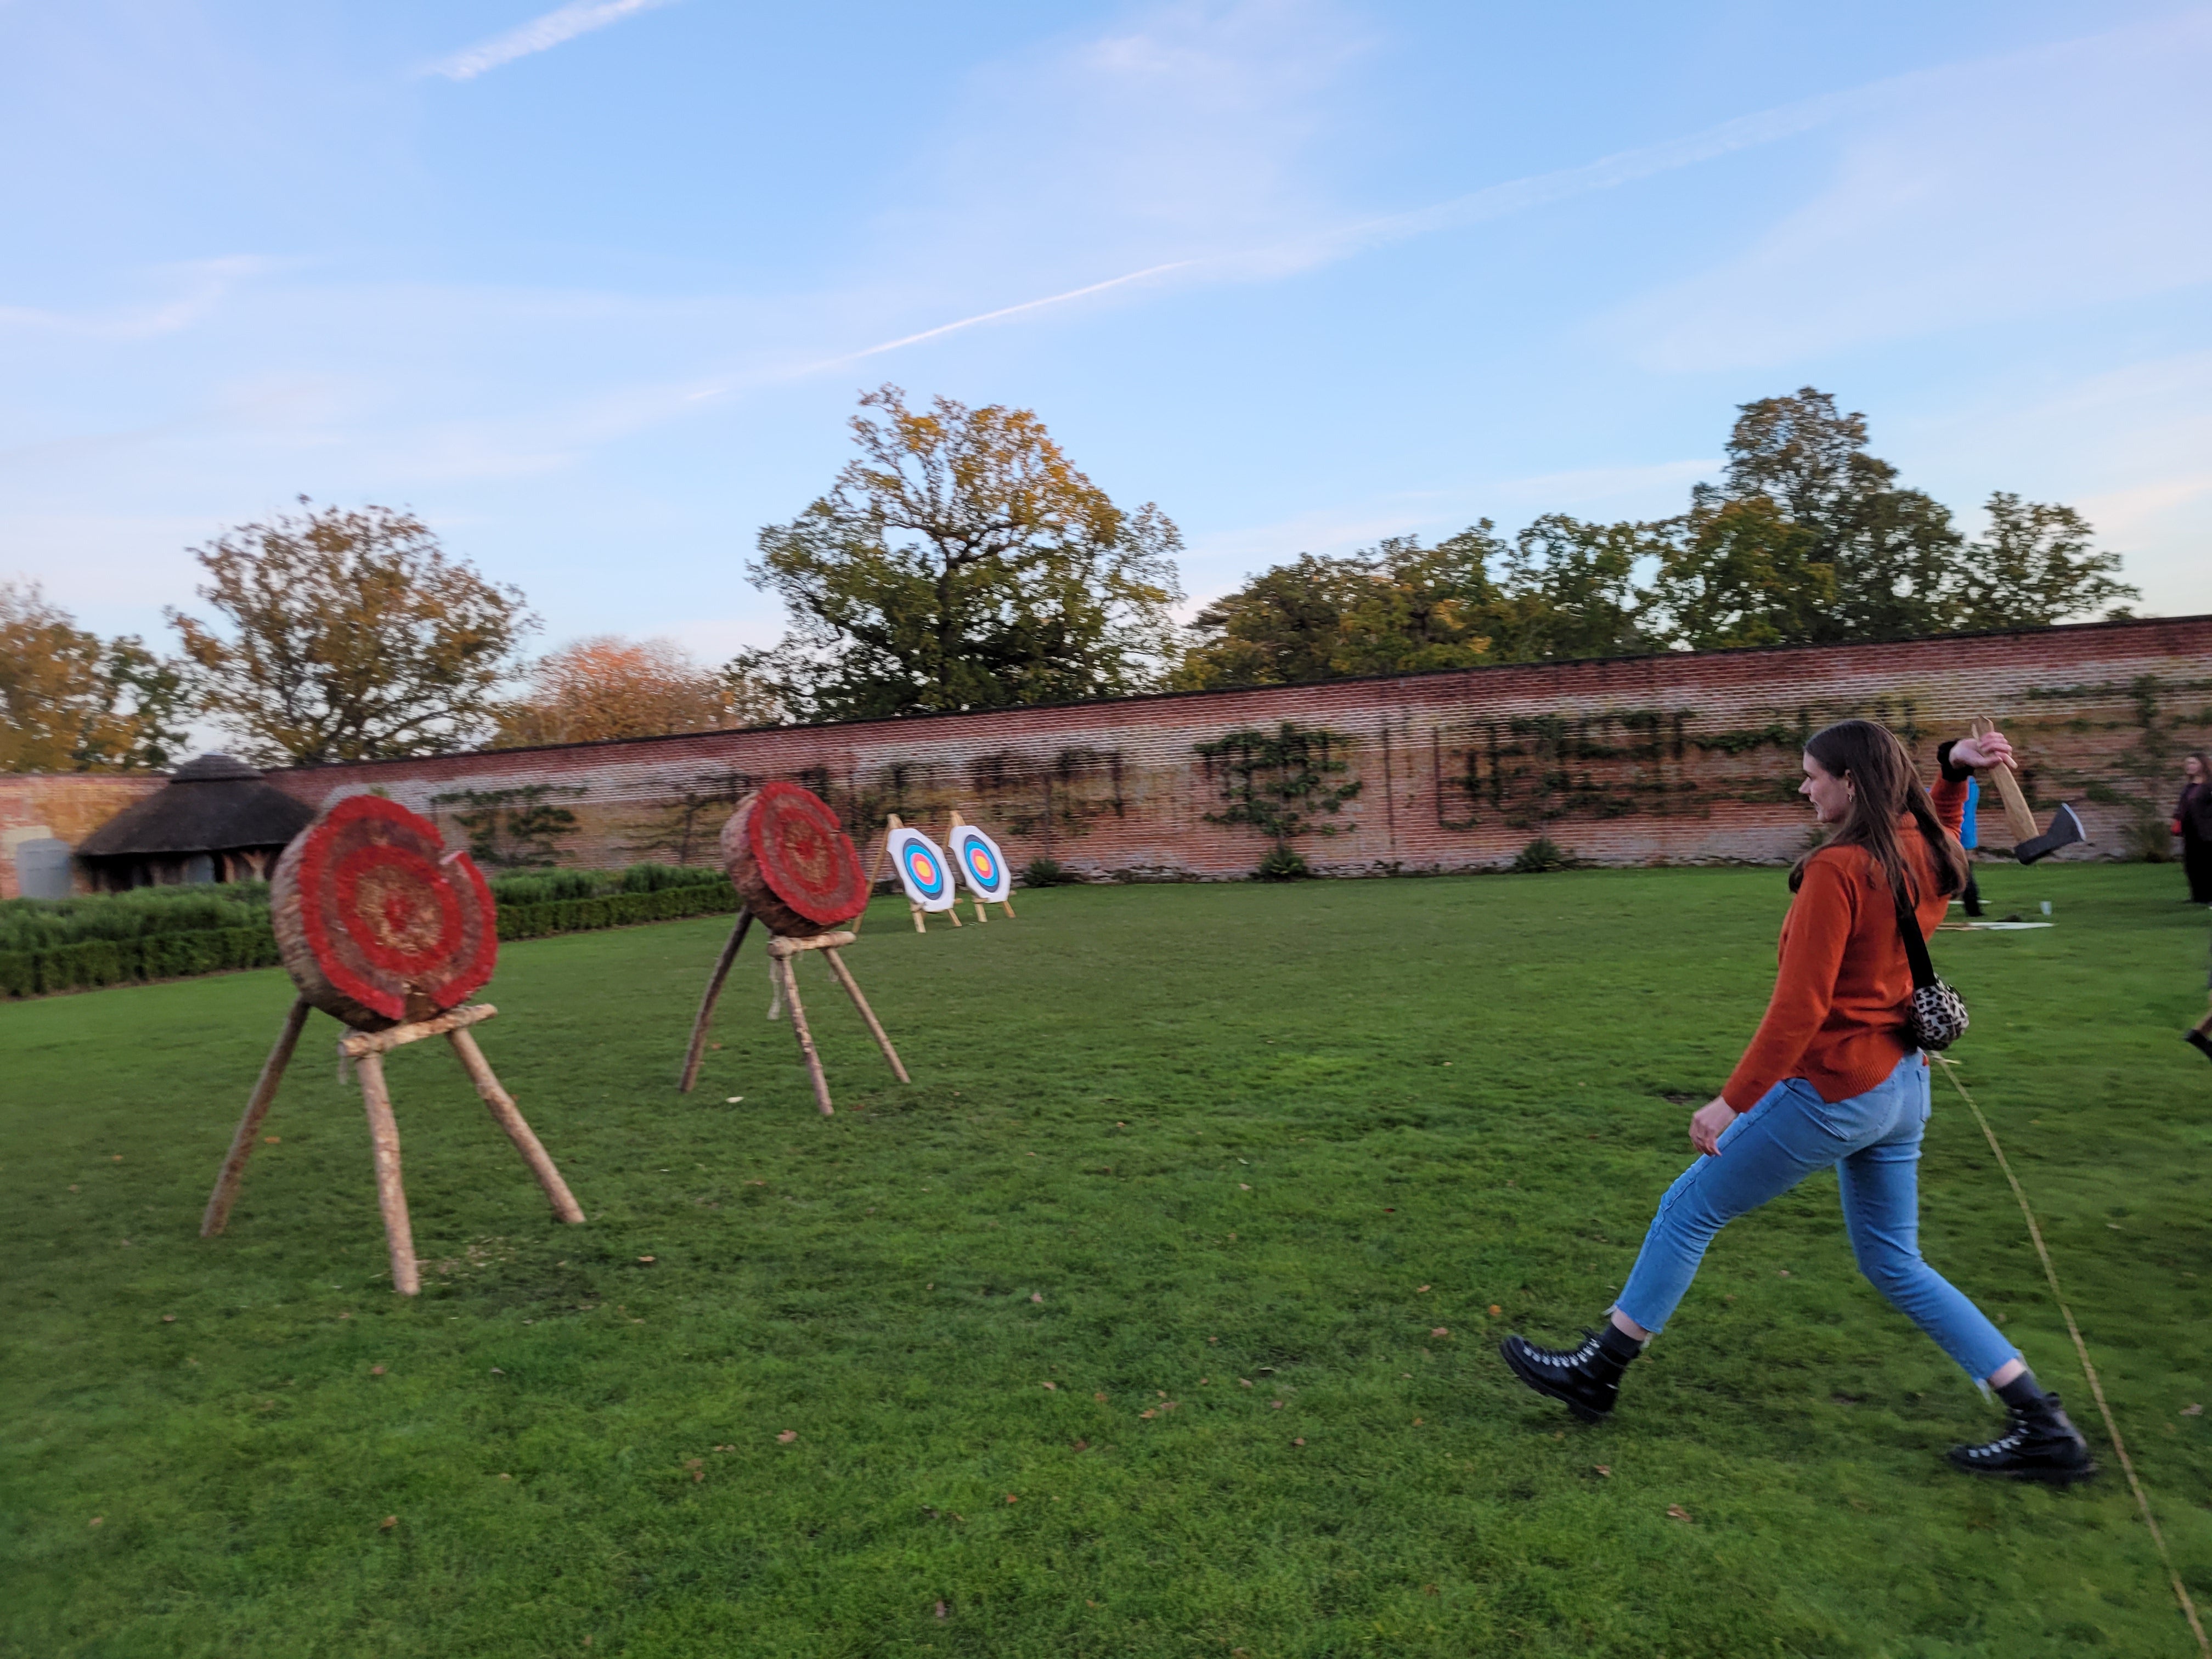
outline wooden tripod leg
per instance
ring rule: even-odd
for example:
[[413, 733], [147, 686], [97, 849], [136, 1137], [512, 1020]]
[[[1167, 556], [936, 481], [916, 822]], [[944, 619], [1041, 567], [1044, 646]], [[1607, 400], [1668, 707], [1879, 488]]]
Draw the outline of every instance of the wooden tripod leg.
[[580, 1224], [586, 1218], [558, 1170], [511, 1097], [502, 1088], [468, 1029], [461, 1027], [447, 1034], [470, 1079], [494, 1118], [520, 1153], [547, 1196], [557, 1220]]
[[915, 932], [923, 933], [927, 932], [924, 913], [921, 906], [909, 900], [909, 905]]
[[980, 925], [986, 924], [988, 921], [984, 901], [978, 896], [973, 900], [975, 918]]
[[386, 1233], [393, 1286], [398, 1293], [410, 1296], [419, 1293], [420, 1282], [403, 1182], [399, 1137], [382, 1068], [382, 1055], [371, 1052], [356, 1059], [372, 1142], [380, 1205]]
[[260, 1125], [267, 1115], [311, 1009], [304, 997], [296, 998], [251, 1094], [205, 1210], [200, 1231], [203, 1237], [212, 1237], [224, 1231]]
[[837, 950], [830, 947], [822, 953], [857, 1008], [898, 1080], [909, 1085], [911, 1080], [885, 1031], [877, 1018]]
[[737, 955], [753, 920], [750, 908], [743, 908], [711, 975], [696, 1018], [679, 1084], [679, 1091], [687, 1093], [695, 1089], [714, 1009]]
[[808, 1024], [796, 981], [795, 963], [792, 957], [781, 957], [785, 990], [795, 1036], [808, 1070], [820, 1112], [824, 1115], [833, 1115], [834, 1109], [820, 1059]]

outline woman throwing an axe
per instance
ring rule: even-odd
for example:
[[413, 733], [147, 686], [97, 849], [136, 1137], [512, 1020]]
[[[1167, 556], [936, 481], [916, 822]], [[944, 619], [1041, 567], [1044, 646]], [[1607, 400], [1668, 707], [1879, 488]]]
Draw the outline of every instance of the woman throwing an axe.
[[1665, 1193], [1628, 1280], [1604, 1326], [1572, 1349], [1543, 1349], [1515, 1334], [1502, 1344], [1502, 1355], [1521, 1381], [1594, 1423], [1613, 1409], [1623, 1370], [1668, 1323], [1718, 1229], [1826, 1167], [1837, 1169], [1845, 1221], [1857, 1263], [1869, 1279], [1977, 1381], [1986, 1381], [2009, 1410], [2008, 1431], [1985, 1444], [1953, 1448], [1950, 1462], [1972, 1473], [2069, 1484], [2096, 1473], [2083, 1437], [1990, 1319], [1921, 1258], [1917, 1244], [1917, 1162], [1931, 1106], [1928, 1065], [1905, 1034], [1912, 981], [1897, 907], [1903, 902], [1925, 939], [1966, 881], [1966, 860], [1956, 836], [1970, 770], [2011, 761], [2011, 745], [1998, 733], [1941, 744], [1941, 778], [1930, 799], [1900, 741], [1879, 723], [1850, 719], [1816, 733], [1804, 749], [1801, 792], [1832, 834], [1791, 872], [1792, 905], [1782, 927], [1778, 978], [1765, 1018], [1722, 1092], [1692, 1115], [1688, 1133], [1700, 1157]]

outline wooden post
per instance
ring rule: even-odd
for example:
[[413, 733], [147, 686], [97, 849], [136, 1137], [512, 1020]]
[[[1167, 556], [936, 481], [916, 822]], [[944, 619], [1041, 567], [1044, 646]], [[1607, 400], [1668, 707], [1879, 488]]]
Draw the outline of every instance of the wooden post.
[[469, 1030], [461, 1026], [447, 1034], [471, 1080], [493, 1116], [526, 1161], [544, 1192], [556, 1218], [563, 1223], [581, 1224], [586, 1218], [557, 1169], [514, 1101], [500, 1084]]
[[835, 1113], [822, 1064], [809, 1027], [797, 985], [794, 960], [787, 954], [777, 958], [781, 963], [785, 989], [794, 1032], [807, 1068], [820, 1112], [826, 1116]]
[[679, 1092], [690, 1093], [695, 1087], [702, 1061], [705, 1044], [714, 1008], [753, 919], [750, 908], [743, 908], [712, 972], [696, 1018], [679, 1084]]
[[420, 1282], [403, 1182], [399, 1137], [383, 1073], [380, 1052], [372, 1050], [356, 1056], [372, 1142], [380, 1204], [386, 1233], [392, 1274], [396, 1292], [409, 1296], [419, 1294]]
[[886, 1033], [836, 949], [824, 948], [823, 954], [860, 1014], [897, 1079], [903, 1084], [910, 1084], [911, 1080]]
[[295, 999], [252, 1092], [204, 1214], [201, 1237], [214, 1237], [224, 1230], [257, 1135], [270, 1106], [304, 1026], [311, 1006], [303, 995]]

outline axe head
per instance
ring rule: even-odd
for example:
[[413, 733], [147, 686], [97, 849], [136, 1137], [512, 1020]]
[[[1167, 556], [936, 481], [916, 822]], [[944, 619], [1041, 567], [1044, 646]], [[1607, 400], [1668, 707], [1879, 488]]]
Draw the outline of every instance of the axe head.
[[2055, 812], [2050, 828], [2043, 834], [2017, 845], [2014, 854], [2021, 864], [2031, 864], [2064, 847], [2087, 841], [2086, 832], [2071, 806], [2063, 803]]

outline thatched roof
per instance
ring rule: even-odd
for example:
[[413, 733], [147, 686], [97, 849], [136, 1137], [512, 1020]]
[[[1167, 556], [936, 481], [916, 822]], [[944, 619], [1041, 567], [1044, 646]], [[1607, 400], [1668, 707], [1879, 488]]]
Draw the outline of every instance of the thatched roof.
[[174, 855], [282, 847], [314, 819], [313, 810], [264, 781], [261, 772], [227, 755], [203, 755], [176, 770], [166, 787], [143, 798], [94, 831], [73, 849], [78, 857]]

